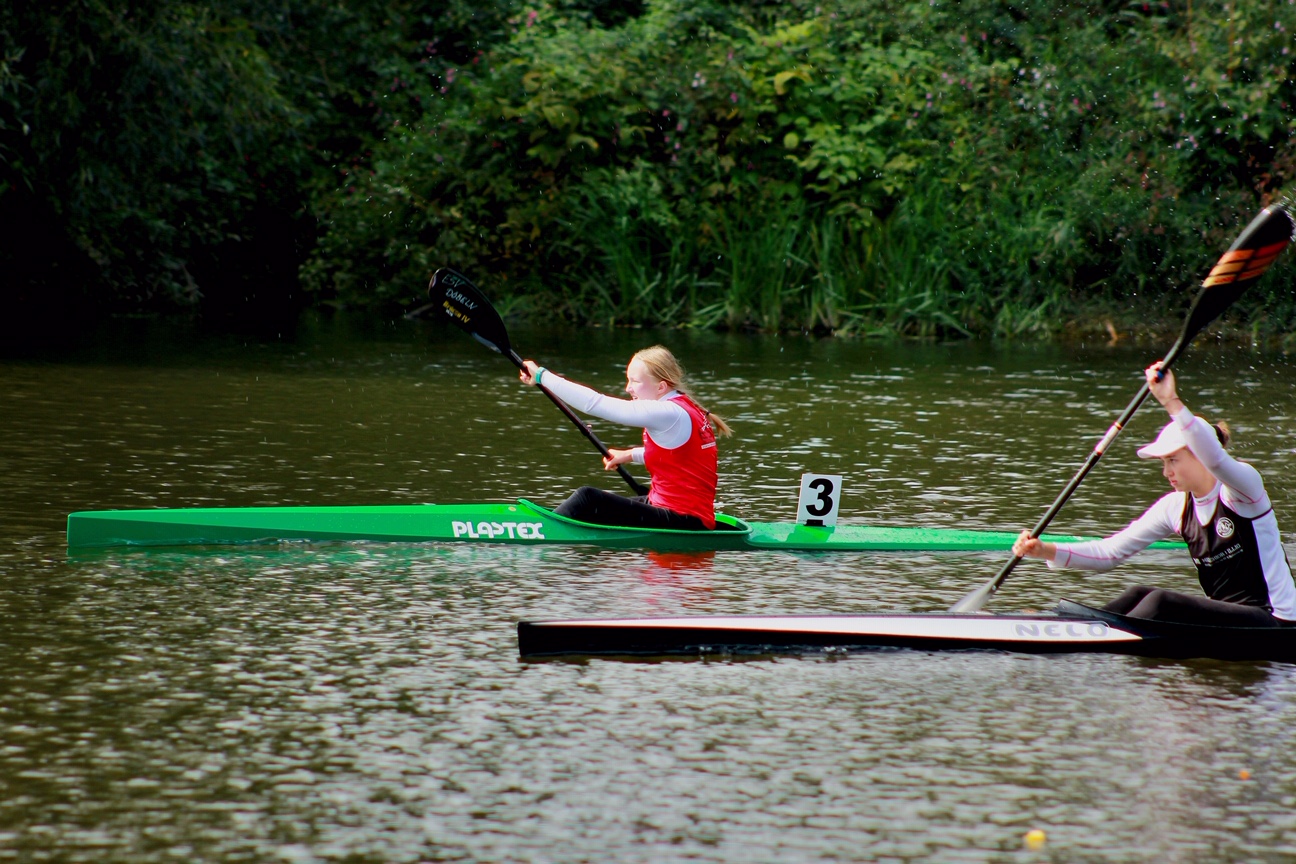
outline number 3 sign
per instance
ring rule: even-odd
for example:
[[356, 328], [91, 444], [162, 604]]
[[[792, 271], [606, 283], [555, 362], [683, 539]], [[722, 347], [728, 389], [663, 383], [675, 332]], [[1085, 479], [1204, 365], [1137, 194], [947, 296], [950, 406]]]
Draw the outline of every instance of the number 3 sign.
[[842, 475], [828, 475], [802, 474], [796, 521], [801, 524], [816, 526], [835, 527], [837, 520]]

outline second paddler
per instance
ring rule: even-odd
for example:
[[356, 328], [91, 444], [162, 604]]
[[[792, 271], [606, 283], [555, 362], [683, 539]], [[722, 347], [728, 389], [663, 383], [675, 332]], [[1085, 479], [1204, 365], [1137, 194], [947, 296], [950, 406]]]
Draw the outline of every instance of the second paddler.
[[611, 449], [603, 462], [606, 471], [628, 463], [643, 464], [652, 478], [648, 496], [626, 497], [591, 486], [580, 487], [554, 511], [558, 514], [581, 521], [604, 525], [701, 530], [715, 528], [715, 498], [718, 475], [717, 435], [728, 436], [732, 431], [721, 417], [700, 407], [684, 387], [684, 371], [672, 352], [658, 344], [635, 353], [626, 367], [626, 391], [631, 399], [616, 398], [568, 380], [526, 359], [519, 377], [528, 385], [540, 384], [577, 411], [613, 422], [643, 429], [642, 446], [626, 449]]

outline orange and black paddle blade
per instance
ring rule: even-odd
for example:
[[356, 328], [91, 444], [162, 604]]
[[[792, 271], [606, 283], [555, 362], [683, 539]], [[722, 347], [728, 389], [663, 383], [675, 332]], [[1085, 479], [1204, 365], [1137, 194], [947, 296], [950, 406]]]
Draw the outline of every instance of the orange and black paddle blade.
[[1279, 204], [1264, 209], [1243, 231], [1215, 265], [1205, 279], [1186, 320], [1180, 340], [1185, 344], [1235, 302], [1247, 288], [1261, 277], [1291, 241], [1295, 226], [1287, 209]]
[[[1264, 209], [1241, 233], [1208, 274], [1189, 312], [1181, 334], [1162, 360], [1162, 370], [1168, 369], [1197, 333], [1234, 303], [1249, 286], [1260, 278], [1291, 241], [1295, 225], [1286, 208], [1291, 202], [1285, 201]], [[1146, 380], [1138, 393], [1090, 453], [1088, 457], [1029, 534], [1033, 537], [1040, 536], [1120, 432], [1129, 422], [1150, 392]], [[1022, 559], [1015, 554], [990, 581], [963, 598], [949, 610], [956, 613], [974, 613], [980, 611]]]

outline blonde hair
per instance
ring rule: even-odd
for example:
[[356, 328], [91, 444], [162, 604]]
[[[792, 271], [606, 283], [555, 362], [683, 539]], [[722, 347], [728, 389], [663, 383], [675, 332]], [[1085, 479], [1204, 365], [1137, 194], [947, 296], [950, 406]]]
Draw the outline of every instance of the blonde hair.
[[[680, 363], [670, 350], [660, 345], [655, 345], [636, 352], [631, 359], [641, 361], [649, 373], [658, 380], [668, 383], [675, 389], [692, 399], [693, 397], [684, 384], [685, 373]], [[730, 436], [733, 432], [722, 417], [703, 408], [702, 409], [715, 433], [722, 436]]]

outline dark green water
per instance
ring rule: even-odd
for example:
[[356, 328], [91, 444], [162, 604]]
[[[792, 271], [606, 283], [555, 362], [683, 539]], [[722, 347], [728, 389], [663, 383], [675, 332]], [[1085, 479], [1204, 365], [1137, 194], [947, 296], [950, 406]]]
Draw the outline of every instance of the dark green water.
[[[454, 331], [310, 321], [290, 340], [257, 341], [122, 324], [65, 356], [0, 360], [0, 526], [0, 860], [331, 862], [501, 861], [1292, 861], [1296, 850], [1296, 667], [1283, 664], [1171, 663], [1116, 657], [887, 652], [849, 657], [651, 662], [519, 663], [514, 628], [518, 618], [669, 613], [942, 610], [991, 576], [1003, 559], [985, 555], [723, 553], [688, 559], [589, 549], [353, 544], [66, 553], [62, 521], [72, 509], [533, 499], [553, 505], [579, 483], [619, 483], [541, 394], [517, 384], [511, 365]], [[886, 344], [722, 335], [583, 330], [513, 332], [519, 351], [589, 384], [616, 391], [628, 355], [651, 341], [667, 341], [689, 366], [701, 401], [729, 418], [738, 435], [723, 444], [721, 499], [727, 511], [752, 519], [791, 519], [801, 472], [845, 474], [844, 522], [1021, 529], [1037, 519], [1132, 395], [1155, 348]], [[1238, 454], [1262, 468], [1288, 537], [1296, 537], [1296, 377], [1291, 359], [1202, 341], [1180, 362], [1181, 390], [1191, 407], [1235, 426]], [[1163, 421], [1146, 407], [1052, 526], [1061, 532], [1104, 533], [1122, 526], [1165, 488], [1158, 469], [1132, 453]], [[1047, 607], [1060, 596], [1099, 602], [1135, 580], [1192, 590], [1187, 559], [1159, 551], [1113, 573], [1090, 576], [1023, 564], [992, 605], [997, 611]], [[602, 423], [595, 429], [612, 447], [632, 444], [635, 435]], [[1035, 827], [1049, 834], [1043, 850], [1024, 850], [1021, 835]]]

